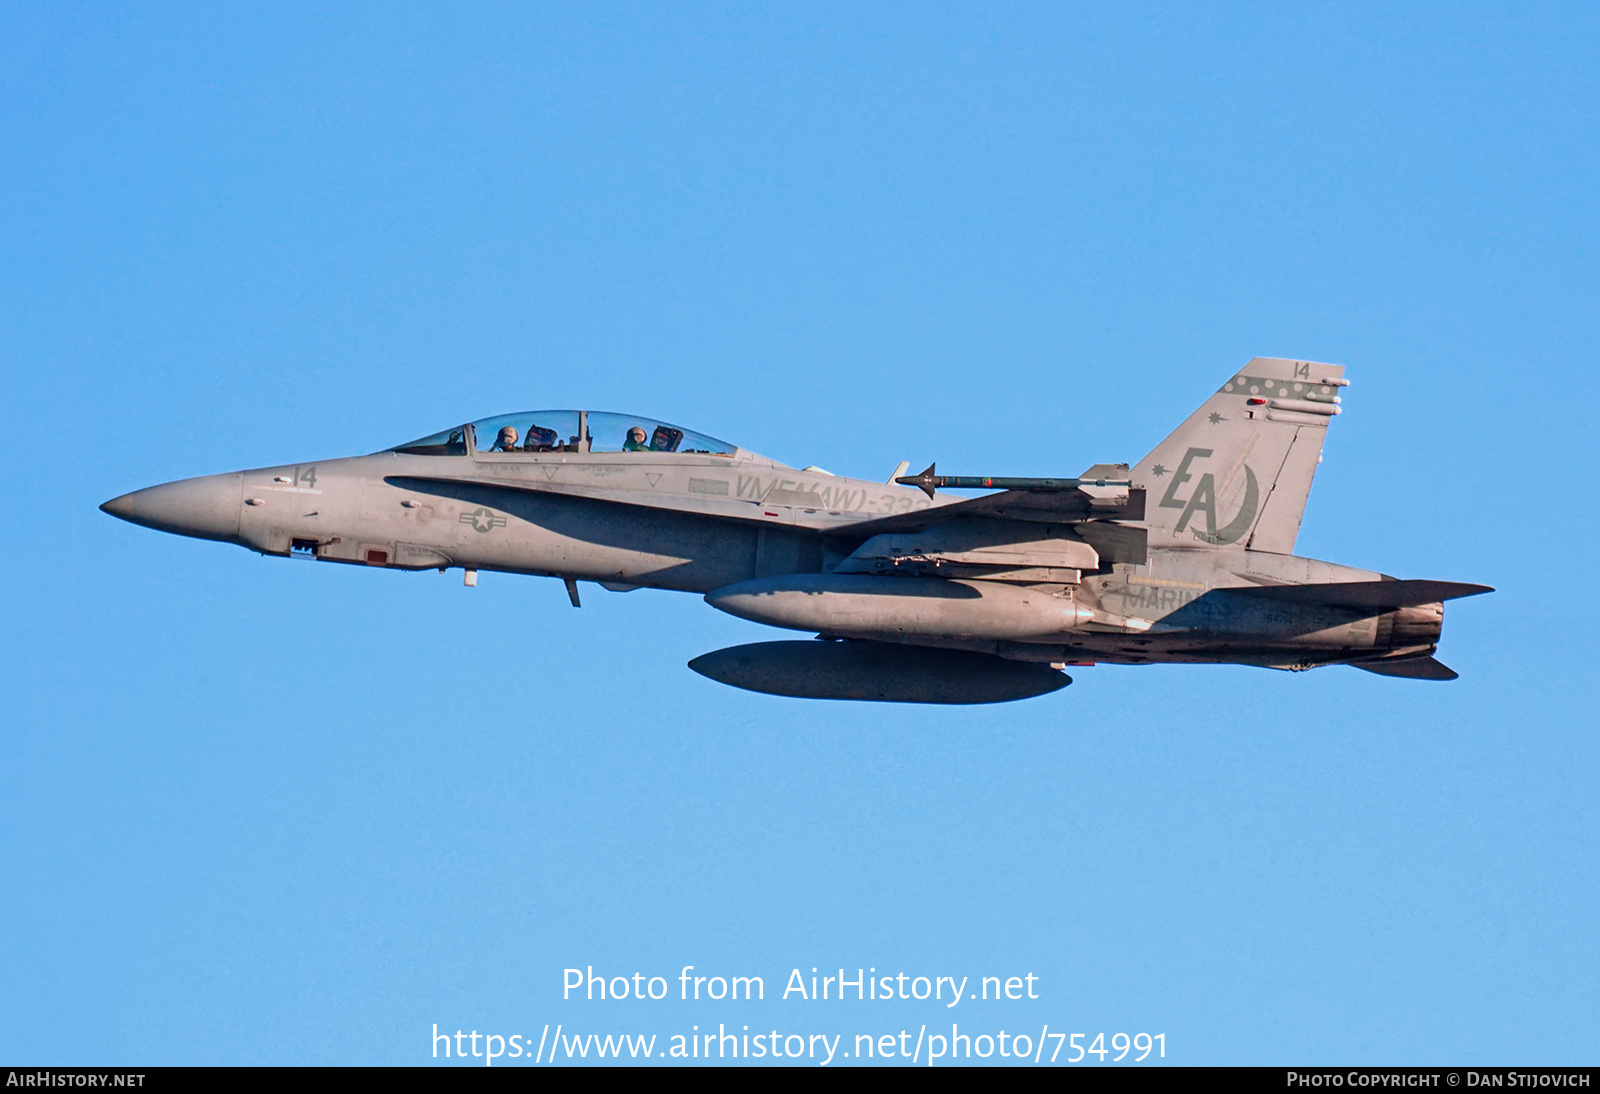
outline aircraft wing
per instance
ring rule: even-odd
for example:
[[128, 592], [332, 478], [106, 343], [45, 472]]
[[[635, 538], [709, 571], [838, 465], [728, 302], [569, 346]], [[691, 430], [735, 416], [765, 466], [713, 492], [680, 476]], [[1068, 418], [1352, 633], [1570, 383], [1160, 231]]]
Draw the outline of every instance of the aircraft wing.
[[[1093, 545], [1103, 560], [1133, 563], [1146, 561], [1146, 530], [1115, 521], [1143, 518], [1145, 490], [1122, 488], [1111, 492], [1011, 490], [978, 498], [957, 501], [895, 516], [853, 521], [814, 513], [797, 520], [798, 511], [789, 508], [791, 523], [830, 537], [865, 540], [884, 533], [916, 533], [964, 516], [997, 522], [1021, 521], [1073, 525], [1076, 535]], [[484, 500], [497, 491], [584, 498], [609, 504], [681, 511], [689, 508], [704, 515], [769, 526], [773, 512], [748, 501], [708, 497], [689, 499], [677, 494], [655, 494], [576, 484], [484, 479], [462, 476], [390, 475], [384, 481], [403, 488]], [[781, 502], [773, 510], [784, 512]]]
[[1142, 488], [1129, 488], [1108, 496], [1104, 492], [1011, 490], [898, 515], [873, 519], [832, 529], [831, 534], [859, 535], [865, 537], [886, 533], [905, 534], [917, 533], [960, 517], [976, 517], [1041, 523], [1070, 524], [1099, 520], [1140, 521], [1144, 519], [1146, 491]]

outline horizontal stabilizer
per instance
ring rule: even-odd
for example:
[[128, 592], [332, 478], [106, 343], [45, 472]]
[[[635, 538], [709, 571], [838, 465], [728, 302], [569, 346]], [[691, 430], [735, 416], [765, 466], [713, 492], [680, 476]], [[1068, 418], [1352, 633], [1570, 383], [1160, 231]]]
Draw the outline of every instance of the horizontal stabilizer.
[[1379, 675], [1415, 679], [1447, 681], [1456, 679], [1460, 675], [1431, 656], [1427, 657], [1365, 663], [1354, 663], [1353, 667]]
[[1228, 594], [1242, 595], [1291, 603], [1358, 610], [1382, 611], [1433, 603], [1495, 591], [1491, 587], [1474, 584], [1427, 580], [1391, 580], [1385, 581], [1330, 583], [1277, 586], [1235, 587], [1216, 590]]

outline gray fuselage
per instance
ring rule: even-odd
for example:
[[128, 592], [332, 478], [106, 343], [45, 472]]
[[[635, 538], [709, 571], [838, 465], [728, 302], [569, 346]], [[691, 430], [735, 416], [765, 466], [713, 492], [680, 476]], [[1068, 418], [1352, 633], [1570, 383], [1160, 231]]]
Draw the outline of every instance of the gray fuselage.
[[[864, 543], [852, 525], [964, 500], [945, 493], [928, 498], [914, 488], [796, 470], [740, 449], [730, 455], [646, 452], [420, 455], [392, 452], [265, 468], [169, 483], [108, 502], [107, 512], [163, 530], [232, 542], [269, 555], [305, 554], [321, 560], [409, 570], [456, 567], [708, 594], [754, 579], [830, 574]], [[870, 595], [842, 626], [750, 616], [798, 629], [912, 645], [965, 649], [1042, 662], [1226, 661], [1299, 668], [1436, 643], [1442, 611], [1407, 608], [1381, 613], [1213, 596], [1214, 590], [1269, 585], [1378, 580], [1375, 572], [1268, 552], [1152, 542], [1140, 561], [1101, 560], [1092, 571], [1029, 571], [1072, 574], [1069, 581], [1019, 584], [1004, 573], [952, 583], [944, 578], [890, 575], [862, 577], [844, 591], [921, 592], [919, 586], [965, 589], [960, 624], [939, 633], [939, 625], [906, 627], [893, 614], [876, 616]], [[1019, 595], [1071, 604], [1086, 624], [1018, 634], [1013, 606]]]

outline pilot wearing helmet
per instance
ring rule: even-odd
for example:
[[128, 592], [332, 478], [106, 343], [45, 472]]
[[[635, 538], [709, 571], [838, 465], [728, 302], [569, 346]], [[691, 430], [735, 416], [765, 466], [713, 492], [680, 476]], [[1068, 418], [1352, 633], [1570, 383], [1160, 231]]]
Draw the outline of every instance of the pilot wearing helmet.
[[499, 431], [497, 439], [491, 451], [498, 453], [508, 453], [517, 451], [518, 432], [513, 426], [504, 426]]
[[635, 425], [629, 429], [623, 447], [624, 452], [645, 452], [651, 450], [647, 441], [647, 434], [642, 426]]

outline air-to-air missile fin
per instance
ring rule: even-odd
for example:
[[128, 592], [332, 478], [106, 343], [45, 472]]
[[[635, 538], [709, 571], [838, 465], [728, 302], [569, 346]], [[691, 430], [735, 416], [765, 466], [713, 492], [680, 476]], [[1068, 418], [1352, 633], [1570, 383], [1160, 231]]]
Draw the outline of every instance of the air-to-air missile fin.
[[1353, 663], [1352, 667], [1383, 676], [1442, 681], [1458, 679], [1459, 674], [1431, 656], [1399, 660]]
[[901, 485], [915, 486], [921, 489], [932, 499], [935, 495], [935, 488], [934, 484], [937, 477], [935, 473], [936, 463], [932, 463], [917, 476], [897, 476], [892, 481]]
[[1440, 602], [1494, 591], [1491, 587], [1474, 584], [1427, 580], [1388, 580], [1379, 581], [1269, 586], [1247, 586], [1216, 589], [1217, 593], [1255, 597], [1297, 604], [1379, 612]]

